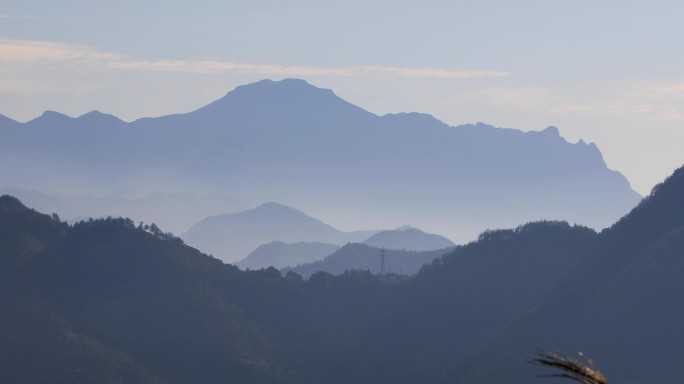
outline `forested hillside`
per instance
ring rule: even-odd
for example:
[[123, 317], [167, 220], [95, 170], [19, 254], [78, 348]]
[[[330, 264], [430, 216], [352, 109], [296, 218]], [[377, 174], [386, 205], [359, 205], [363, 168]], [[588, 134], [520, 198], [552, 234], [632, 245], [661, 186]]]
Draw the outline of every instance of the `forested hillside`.
[[66, 225], [57, 217], [34, 212], [9, 195], [0, 197], [0, 309], [0, 378], [5, 382], [120, 382], [363, 383], [528, 383], [537, 371], [519, 361], [532, 356], [536, 347], [559, 348], [571, 354], [581, 349], [599, 363], [607, 377], [622, 383], [679, 383], [682, 372], [681, 332], [684, 310], [678, 295], [684, 288], [684, 169], [680, 169], [618, 223], [602, 232], [557, 221], [532, 222], [513, 229], [483, 232], [479, 239], [434, 261], [413, 277], [380, 276], [366, 272], [349, 272], [336, 276], [320, 271], [306, 280], [293, 272], [282, 276], [278, 270], [243, 271], [201, 253], [154, 226], [141, 225], [125, 219], [100, 219]]

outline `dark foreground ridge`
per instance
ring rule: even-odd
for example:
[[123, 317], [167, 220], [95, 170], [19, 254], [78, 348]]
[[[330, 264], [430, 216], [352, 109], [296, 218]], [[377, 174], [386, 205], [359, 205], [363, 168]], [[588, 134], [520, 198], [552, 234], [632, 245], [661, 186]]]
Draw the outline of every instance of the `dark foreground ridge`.
[[137, 225], [126, 219], [86, 220], [70, 226], [53, 216], [37, 213], [10, 196], [0, 196], [0, 379], [4, 382], [71, 382], [184, 383], [188, 382], [295, 383], [529, 383], [538, 371], [521, 361], [540, 344], [566, 351], [582, 351], [596, 359], [606, 376], [617, 382], [678, 384], [682, 376], [684, 305], [680, 297], [684, 287], [684, 171], [680, 169], [613, 227], [602, 232], [557, 221], [532, 222], [513, 229], [484, 232], [478, 240], [436, 260], [413, 277], [379, 276], [358, 270], [335, 276], [320, 271], [306, 280], [293, 273], [282, 276], [277, 270], [243, 271], [201, 253], [155, 227]]

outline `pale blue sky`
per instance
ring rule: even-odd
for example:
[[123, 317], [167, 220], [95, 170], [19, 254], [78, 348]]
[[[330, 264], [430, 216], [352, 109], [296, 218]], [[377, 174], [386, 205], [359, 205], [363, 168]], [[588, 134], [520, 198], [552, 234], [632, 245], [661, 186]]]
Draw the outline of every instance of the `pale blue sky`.
[[189, 111], [215, 100], [238, 85], [266, 78], [298, 77], [320, 87], [331, 88], [342, 97], [374, 113], [413, 111], [429, 113], [450, 124], [482, 122], [525, 130], [539, 130], [554, 124], [571, 143], [581, 139], [597, 143], [610, 167], [624, 173], [640, 193], [646, 194], [653, 185], [684, 163], [684, 23], [684, 2], [674, 1], [302, 1], [60, 1], [0, 0], [0, 113], [23, 122], [51, 109], [75, 116], [96, 109], [128, 119]]

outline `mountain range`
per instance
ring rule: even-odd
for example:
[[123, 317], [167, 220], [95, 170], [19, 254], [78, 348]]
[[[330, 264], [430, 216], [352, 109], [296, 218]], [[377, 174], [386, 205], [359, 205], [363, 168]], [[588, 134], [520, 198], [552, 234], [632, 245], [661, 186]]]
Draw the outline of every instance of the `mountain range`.
[[[442, 236], [426, 233], [418, 229], [409, 227], [395, 230], [346, 232], [337, 230], [331, 226], [300, 211], [276, 202], [269, 202], [249, 210], [228, 214], [212, 216], [200, 221], [180, 236], [186, 243], [227, 262], [233, 263], [242, 268], [259, 269], [271, 266], [281, 268], [313, 263], [333, 254], [340, 246], [350, 243], [365, 243], [378, 248], [430, 251], [456, 246], [453, 242]], [[368, 261], [360, 262], [349, 259], [347, 263], [333, 262], [337, 266], [332, 269], [338, 273], [351, 269], [368, 269]], [[414, 267], [410, 261], [411, 266], [406, 268], [406, 273], [415, 273], [420, 265]], [[423, 263], [435, 257], [433, 256], [426, 260], [420, 259]], [[315, 268], [312, 264], [306, 268]]]
[[338, 245], [315, 242], [300, 242], [288, 244], [281, 241], [274, 241], [260, 246], [253, 251], [245, 258], [234, 264], [242, 269], [264, 269], [270, 267], [281, 268], [314, 262], [323, 259], [332, 254], [340, 248]]
[[226, 262], [237, 262], [243, 260], [260, 246], [277, 241], [286, 243], [315, 242], [339, 246], [351, 242], [362, 242], [378, 231], [366, 231], [346, 232], [340, 231], [298, 210], [279, 203], [269, 202], [260, 205], [253, 209], [235, 213], [208, 217], [192, 226], [187, 232], [179, 235], [186, 243]]
[[406, 226], [395, 230], [387, 230], [377, 232], [361, 243], [349, 243], [329, 253], [324, 257], [314, 258], [296, 264], [292, 263], [285, 265], [272, 265], [280, 268], [283, 273], [294, 272], [306, 279], [318, 272], [324, 272], [337, 275], [350, 271], [368, 271], [374, 274], [387, 273], [397, 275], [414, 275], [423, 267], [444, 254], [451, 253], [458, 249], [456, 245], [448, 239], [438, 235], [426, 233], [416, 228]]
[[[348, 243], [342, 247], [335, 245], [316, 242], [301, 242], [289, 244], [278, 240], [261, 246], [235, 265], [241, 268], [257, 269], [275, 267], [286, 273], [292, 271], [306, 278], [317, 272], [322, 271], [337, 275], [352, 270], [369, 271], [376, 274], [381, 272], [379, 256], [382, 252], [386, 257], [386, 272], [402, 275], [416, 274], [423, 265], [428, 264], [434, 259], [453, 250], [457, 245], [442, 236], [426, 233], [413, 227], [403, 227], [396, 230], [379, 231], [360, 243]], [[291, 225], [283, 225], [288, 229]]]
[[509, 229], [485, 231], [474, 241], [433, 261], [413, 277], [380, 276], [358, 270], [335, 276], [325, 272], [314, 273], [307, 281], [292, 271], [283, 276], [276, 268], [246, 272], [185, 246], [180, 239], [120, 217], [83, 221], [71, 225], [26, 207], [14, 197], [0, 196], [0, 378], [5, 382], [128, 382], [135, 383], [232, 382], [255, 383], [529, 383], [538, 374], [549, 373], [521, 361], [533, 356], [536, 346], [572, 353], [581, 351], [594, 360], [611, 382], [675, 384], [681, 382], [684, 309], [680, 295], [684, 287], [684, 168], [680, 168], [616, 223], [601, 232], [560, 221], [535, 221]]
[[426, 114], [404, 113], [378, 116], [342, 100], [330, 90], [318, 88], [300, 80], [288, 79], [276, 82], [267, 80], [238, 87], [209, 105], [190, 112], [128, 122], [96, 111], [74, 118], [50, 111], [24, 124], [0, 117], [0, 187], [12, 187], [38, 191], [50, 195], [139, 196], [168, 191], [227, 194], [251, 207], [268, 200], [305, 209], [328, 222], [350, 228], [358, 222], [373, 228], [391, 228], [407, 222], [459, 242], [470, 241], [486, 228], [503, 228], [538, 219], [563, 219], [597, 228], [607, 227], [641, 199], [622, 174], [608, 169], [597, 146], [582, 142], [568, 143], [554, 127], [529, 132], [498, 128], [483, 123], [450, 126]]

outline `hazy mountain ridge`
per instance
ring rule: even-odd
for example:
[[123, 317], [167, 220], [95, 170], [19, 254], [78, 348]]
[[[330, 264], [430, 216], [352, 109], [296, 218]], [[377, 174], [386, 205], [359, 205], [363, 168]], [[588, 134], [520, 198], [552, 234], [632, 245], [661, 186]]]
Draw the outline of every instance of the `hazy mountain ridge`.
[[189, 245], [193, 246], [226, 262], [236, 262], [242, 260], [261, 245], [275, 241], [281, 241], [286, 243], [307, 242], [315, 242], [340, 245], [350, 242], [361, 242], [378, 231], [366, 231], [346, 232], [340, 231], [327, 224], [300, 211], [276, 202], [268, 202], [249, 210], [235, 213], [209, 217], [197, 223], [181, 236]]
[[398, 250], [427, 251], [443, 249], [457, 245], [445, 237], [439, 235], [426, 233], [416, 228], [409, 228], [381, 231], [362, 242], [376, 248], [386, 248]]
[[338, 98], [332, 91], [316, 88], [301, 80], [289, 79], [277, 82], [267, 80], [238, 87], [215, 102], [188, 113], [124, 122], [96, 111], [74, 119], [52, 112], [26, 123], [0, 122], [0, 174], [5, 185], [37, 190], [48, 194], [65, 193], [64, 187], [102, 194], [152, 193], [162, 189], [193, 186], [192, 190], [225, 191], [245, 202], [278, 201], [322, 214], [324, 219], [334, 218], [349, 222], [406, 222], [460, 241], [468, 241], [484, 228], [514, 226], [521, 222], [542, 219], [564, 219], [600, 228], [614, 222], [621, 214], [635, 205], [639, 198], [622, 175], [607, 168], [598, 149], [592, 144], [566, 142], [553, 127], [540, 132], [525, 132], [480, 124], [451, 127], [430, 116], [415, 113], [377, 116]]
[[64, 220], [72, 222], [90, 218], [101, 218], [109, 216], [119, 216], [132, 218], [135, 222], [142, 221], [149, 224], [154, 223], [176, 234], [186, 231], [193, 225], [207, 216], [219, 213], [237, 212], [246, 209], [247, 205], [227, 195], [221, 194], [199, 194], [190, 192], [174, 193], [157, 193], [135, 198], [128, 198], [117, 196], [59, 195], [48, 195], [35, 191], [16, 188], [0, 188], [0, 194], [8, 194], [18, 197], [26, 204], [44, 212], [56, 213]]
[[242, 269], [261, 269], [271, 267], [280, 268], [313, 262], [324, 258], [332, 254], [340, 248], [338, 245], [315, 242], [309, 242], [285, 243], [281, 241], [274, 241], [260, 246], [253, 251], [245, 258], [234, 264]]
[[[357, 271], [335, 276], [325, 272], [314, 273], [307, 282], [292, 272], [283, 277], [276, 269], [244, 272], [204, 255], [166, 235], [151, 233], [124, 219], [101, 220], [70, 226], [28, 209], [9, 196], [0, 197], [1, 288], [0, 349], [7, 352], [20, 345], [23, 354], [2, 354], [11, 358], [0, 366], [0, 377], [36, 382], [45, 377], [70, 377], [72, 381], [104, 381], [108, 377], [133, 377], [133, 382], [188, 382], [188, 372], [201, 372], [200, 380], [276, 383], [336, 383], [495, 382], [528, 383], [539, 370], [520, 361], [532, 355], [536, 346], [560, 349], [569, 353], [580, 350], [594, 359], [609, 378], [617, 382], [675, 384], [680, 382], [683, 338], [680, 331], [684, 310], [678, 295], [683, 289], [682, 254], [684, 247], [684, 171], [682, 167], [612, 228], [598, 233], [588, 228], [555, 221], [532, 222], [512, 229], [485, 231], [476, 241], [438, 259], [411, 278], [384, 277]], [[66, 324], [64, 331], [36, 334], [30, 327], [62, 318]], [[74, 349], [65, 349], [61, 335], [81, 335]], [[92, 371], [76, 373], [75, 367], [98, 367]], [[24, 371], [30, 358], [35, 369]], [[57, 364], [37, 364], [48, 359]]]
[[[323, 272], [338, 275], [348, 271], [367, 271], [378, 275], [381, 271], [381, 248], [359, 243], [349, 243], [323, 259], [299, 265], [293, 265], [281, 270], [285, 274], [291, 271], [307, 278], [318, 272]], [[435, 259], [445, 254], [453, 252], [455, 246], [423, 251], [416, 251], [401, 249], [384, 249], [385, 261], [385, 273], [400, 275], [414, 275], [425, 265], [430, 263]]]
[[11, 127], [19, 124], [18, 122], [8, 117], [1, 114], [0, 115], [0, 127]]

